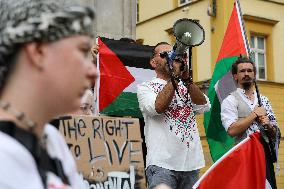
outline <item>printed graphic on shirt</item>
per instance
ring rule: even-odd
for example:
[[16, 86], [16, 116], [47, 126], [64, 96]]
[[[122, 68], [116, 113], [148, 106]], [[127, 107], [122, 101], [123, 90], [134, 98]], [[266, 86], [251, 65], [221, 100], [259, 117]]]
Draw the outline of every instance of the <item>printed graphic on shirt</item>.
[[[194, 138], [196, 135], [197, 131], [197, 127], [194, 113], [191, 104], [191, 99], [187, 96], [189, 96], [187, 89], [184, 85], [180, 84], [179, 87], [179, 97], [175, 92], [175, 94], [172, 101], [170, 105], [164, 114], [164, 119], [167, 124], [169, 128], [169, 131], [176, 135], [180, 140], [181, 142], [185, 144], [186, 144], [188, 148], [190, 146], [190, 142], [194, 140]], [[152, 90], [157, 94], [162, 90], [165, 85], [166, 84], [156, 83], [150, 82], [149, 85]]]
[[152, 90], [154, 92], [157, 94], [162, 90], [165, 85], [165, 84], [150, 82], [149, 81], [149, 86]]

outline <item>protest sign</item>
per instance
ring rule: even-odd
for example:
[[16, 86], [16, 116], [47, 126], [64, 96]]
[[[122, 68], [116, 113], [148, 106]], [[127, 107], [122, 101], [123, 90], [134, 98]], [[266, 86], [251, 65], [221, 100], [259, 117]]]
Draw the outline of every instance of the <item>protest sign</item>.
[[135, 118], [124, 118], [100, 116], [95, 117], [91, 116], [81, 116], [73, 115], [60, 118], [60, 122], [59, 129], [64, 136], [70, 150], [76, 161], [79, 172], [83, 175], [84, 179], [90, 184], [91, 188], [95, 188], [132, 189], [146, 188], [145, 179], [143, 155], [141, 143], [142, 143], [140, 132], [139, 120]]

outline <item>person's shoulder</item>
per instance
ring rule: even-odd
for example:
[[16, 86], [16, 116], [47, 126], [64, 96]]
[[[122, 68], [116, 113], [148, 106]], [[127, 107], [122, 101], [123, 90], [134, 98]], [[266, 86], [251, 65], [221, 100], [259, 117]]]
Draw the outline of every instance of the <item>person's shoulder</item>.
[[151, 81], [144, 81], [144, 82], [137, 84], [137, 88], [144, 86], [146, 86], [148, 82], [149, 83]]
[[228, 96], [224, 98], [223, 102], [225, 100], [227, 101], [230, 100], [228, 101], [233, 100], [237, 97], [234, 96], [235, 93], [233, 92], [229, 94], [228, 95]]
[[25, 188], [41, 188], [41, 183], [37, 168], [34, 160], [31, 153], [21, 144], [16, 140], [8, 135], [4, 134], [5, 133], [0, 132], [0, 139], [1, 137], [0, 144], [0, 176], [1, 174], [0, 183], [0, 188], [21, 188], [25, 185]]
[[18, 152], [17, 151], [21, 149], [20, 143], [16, 140], [10, 136], [4, 133], [0, 132], [0, 139], [1, 137], [0, 144], [0, 155], [9, 155], [7, 154], [13, 155], [13, 154], [17, 155]]
[[221, 105], [230, 104], [234, 103], [236, 101], [236, 97], [231, 93], [226, 97], [224, 98], [221, 104]]
[[1, 163], [0, 161], [1, 169], [3, 169], [3, 166], [8, 168], [9, 167], [19, 170], [29, 167], [33, 166], [33, 158], [31, 153], [21, 144], [15, 139], [8, 135], [1, 132], [0, 133], [0, 139], [1, 137], [0, 144], [0, 155]]
[[138, 88], [148, 87], [151, 83], [155, 82], [155, 78], [154, 78], [151, 80], [145, 81], [137, 85], [138, 90], [140, 89]]
[[27, 151], [26, 150], [23, 145], [18, 142], [17, 140], [10, 136], [4, 133], [0, 132], [0, 139], [1, 137], [0, 143], [0, 147], [1, 153], [0, 153], [1, 155], [3, 151], [6, 151], [8, 153], [12, 153], [17, 154], [22, 152], [22, 150], [23, 150]]

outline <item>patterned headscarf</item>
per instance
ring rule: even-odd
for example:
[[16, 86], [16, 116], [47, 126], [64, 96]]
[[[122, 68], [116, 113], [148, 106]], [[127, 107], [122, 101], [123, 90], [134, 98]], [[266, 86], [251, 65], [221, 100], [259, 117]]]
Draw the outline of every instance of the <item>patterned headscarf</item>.
[[92, 22], [94, 18], [94, 13], [92, 9], [80, 6], [65, 7], [61, 0], [0, 0], [0, 94], [2, 90], [9, 74], [14, 66], [15, 61], [14, 61], [16, 53], [23, 44], [31, 42], [52, 42], [69, 36], [82, 34], [85, 35], [92, 35]]
[[70, 7], [66, 7], [54, 0], [0, 0], [0, 66], [3, 66], [6, 57], [10, 55], [14, 52], [16, 45], [22, 44], [35, 41], [36, 42], [50, 42], [73, 35], [82, 34], [91, 35], [92, 20], [94, 19], [94, 13], [90, 8], [78, 6]]

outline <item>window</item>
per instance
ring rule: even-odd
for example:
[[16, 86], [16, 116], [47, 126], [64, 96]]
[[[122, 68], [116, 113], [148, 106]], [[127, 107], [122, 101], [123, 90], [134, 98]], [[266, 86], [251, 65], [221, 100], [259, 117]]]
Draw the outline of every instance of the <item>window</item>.
[[266, 54], [265, 41], [265, 37], [253, 35], [251, 37], [251, 42], [252, 58], [256, 65], [257, 73], [256, 78], [260, 80], [266, 80], [267, 78], [266, 61]]
[[192, 1], [193, 0], [179, 0], [179, 5], [182, 5]]

